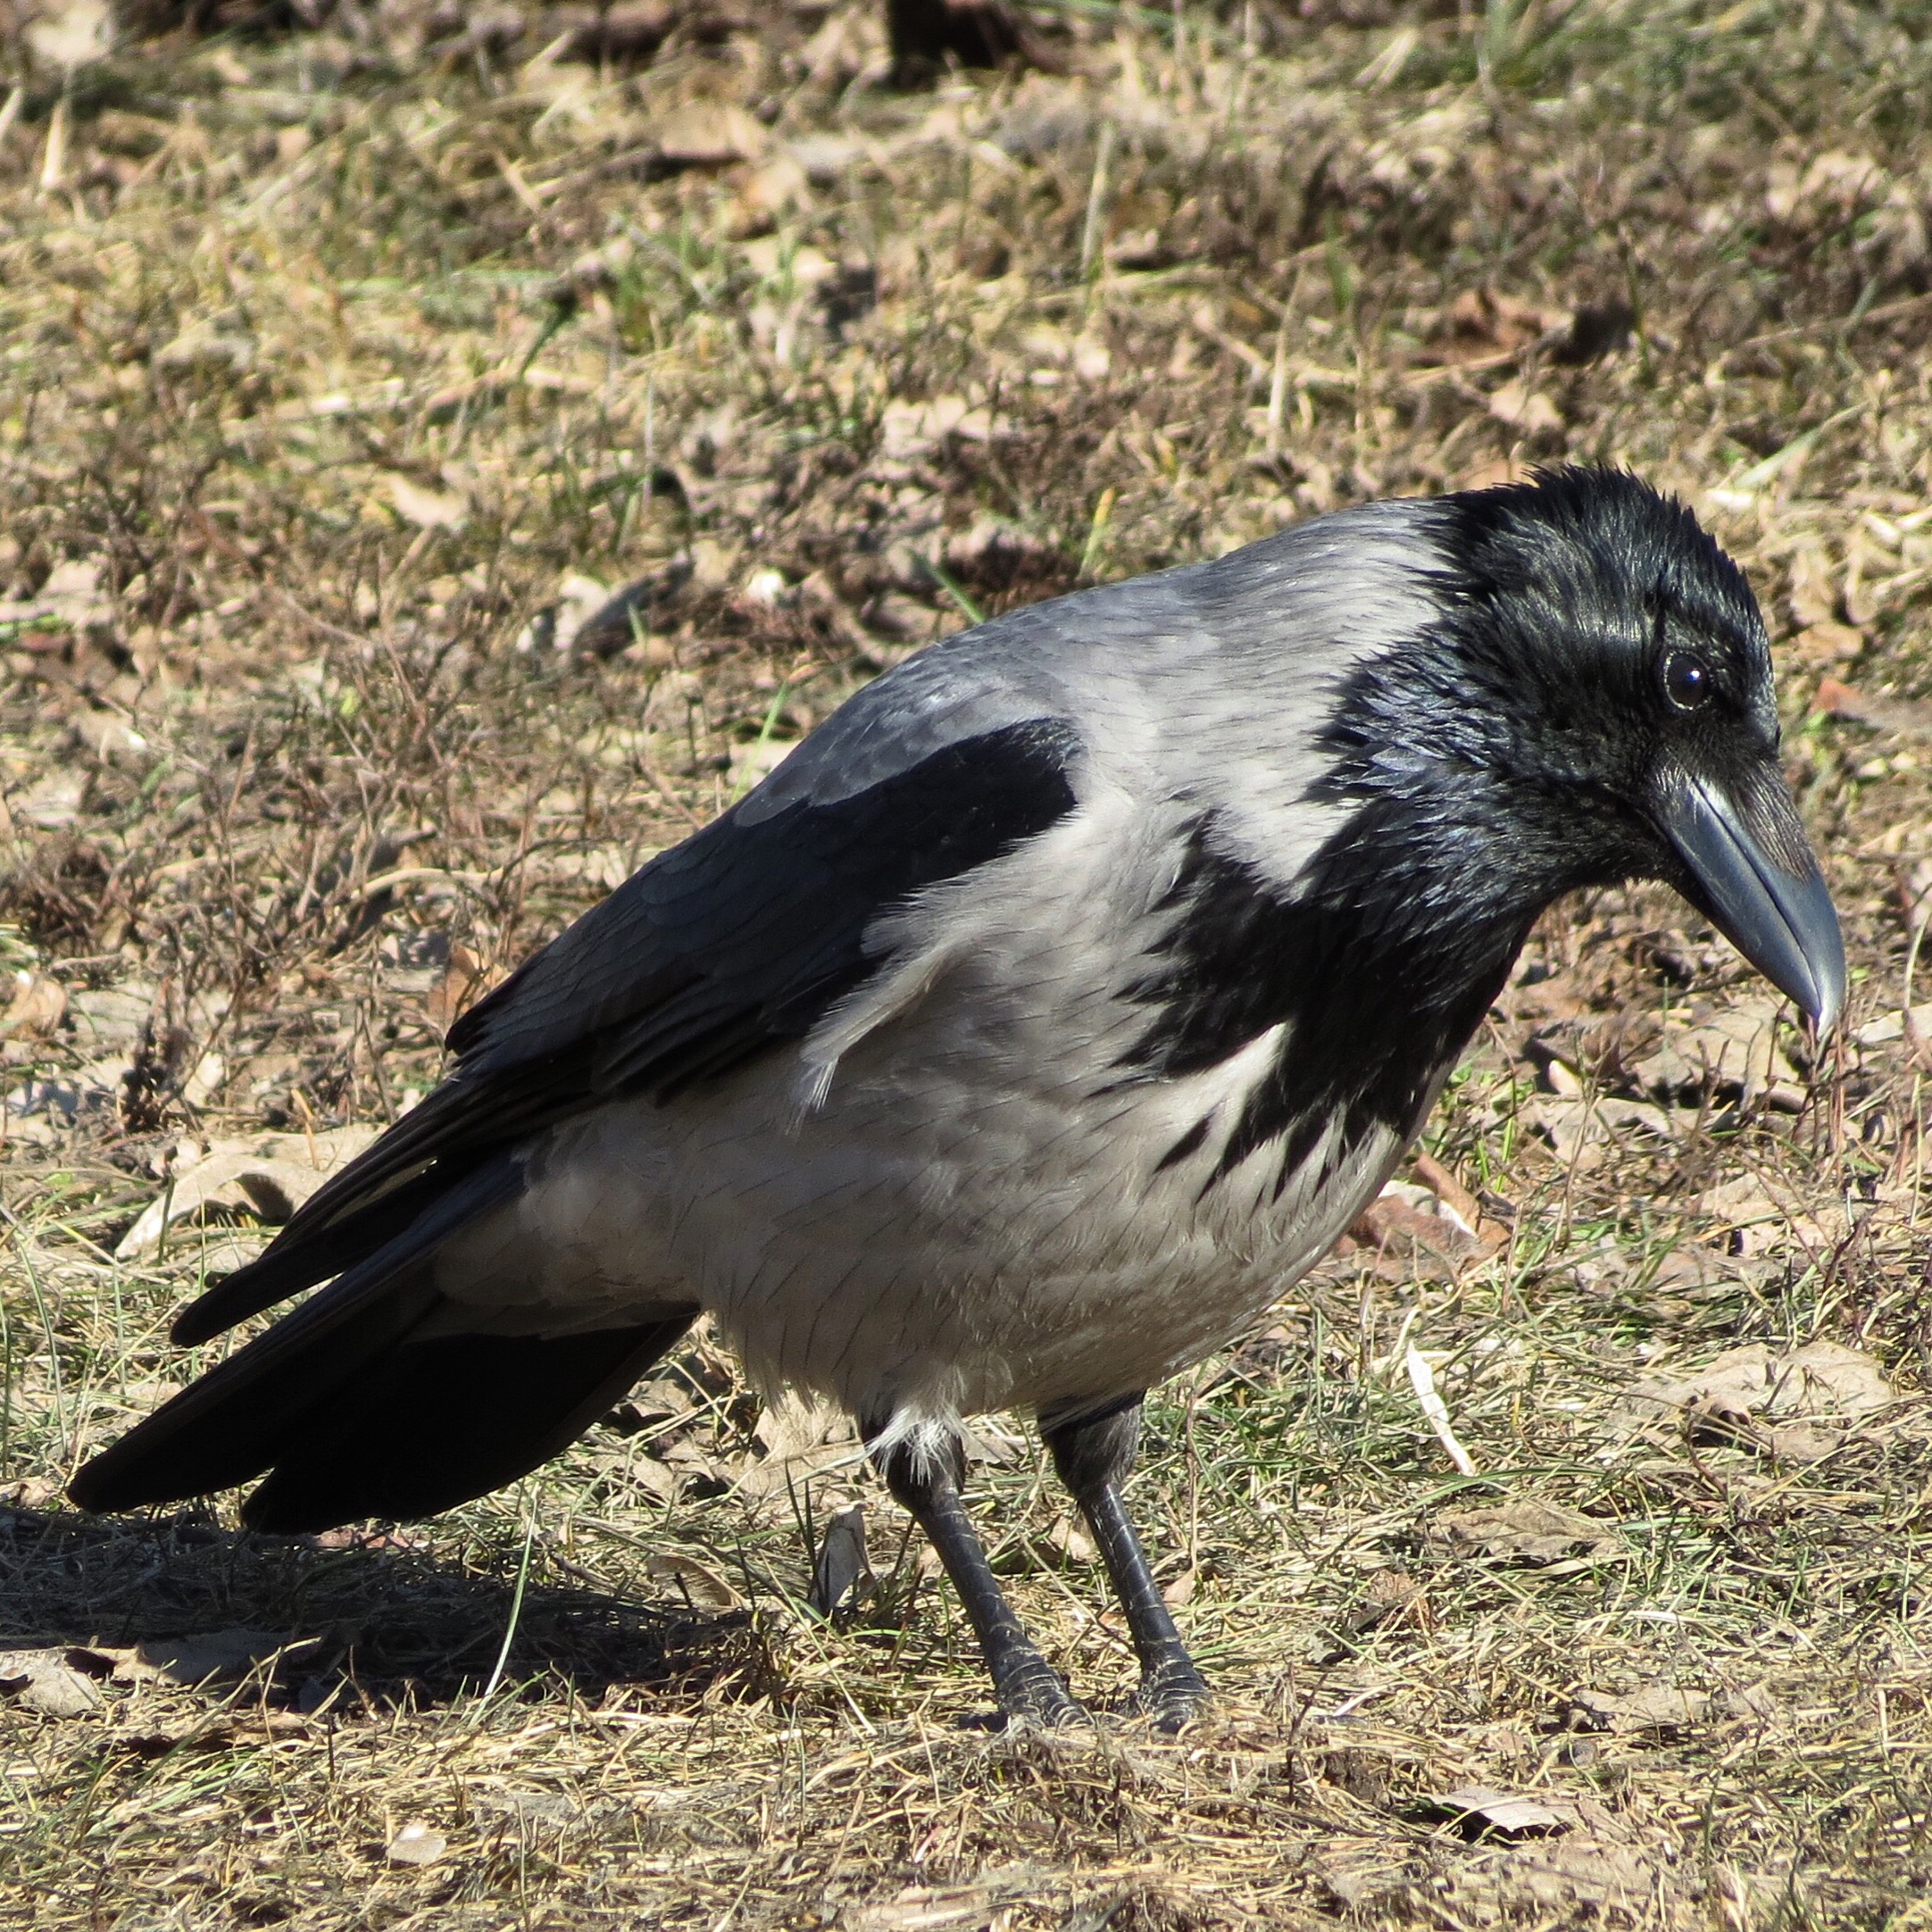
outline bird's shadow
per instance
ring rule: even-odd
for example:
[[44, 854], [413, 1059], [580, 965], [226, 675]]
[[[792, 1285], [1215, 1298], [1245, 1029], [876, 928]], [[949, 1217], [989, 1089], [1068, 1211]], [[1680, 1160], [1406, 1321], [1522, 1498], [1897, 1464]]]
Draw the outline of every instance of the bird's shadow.
[[594, 1587], [529, 1585], [518, 1603], [514, 1579], [480, 1573], [445, 1556], [374, 1537], [329, 1547], [312, 1540], [231, 1532], [204, 1519], [102, 1519], [57, 1511], [0, 1507], [0, 1647], [140, 1646], [159, 1654], [190, 1639], [207, 1639], [202, 1653], [237, 1661], [288, 1649], [260, 1671], [269, 1698], [305, 1707], [344, 1690], [381, 1704], [444, 1703], [476, 1693], [491, 1677], [510, 1630], [504, 1681], [530, 1689], [568, 1687], [588, 1699], [632, 1684], [692, 1703], [708, 1693], [756, 1694], [771, 1670], [760, 1633], [745, 1611], [715, 1613], [638, 1603]]

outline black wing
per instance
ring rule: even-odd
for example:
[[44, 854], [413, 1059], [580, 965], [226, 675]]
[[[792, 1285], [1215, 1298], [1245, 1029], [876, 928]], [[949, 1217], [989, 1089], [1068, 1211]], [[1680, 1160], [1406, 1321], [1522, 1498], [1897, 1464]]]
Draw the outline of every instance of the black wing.
[[304, 1287], [351, 1267], [412, 1228], [477, 1168], [542, 1126], [612, 1099], [645, 1094], [659, 1103], [807, 1033], [819, 1017], [879, 965], [866, 936], [880, 914], [928, 887], [995, 860], [1059, 820], [1076, 803], [1068, 773], [1078, 739], [1062, 719], [1034, 718], [959, 739], [854, 794], [795, 797], [775, 810], [749, 811], [758, 795], [642, 869], [462, 1018], [449, 1037], [458, 1063], [448, 1079], [303, 1206], [262, 1257], [198, 1299], [175, 1323], [178, 1342], [200, 1342]]

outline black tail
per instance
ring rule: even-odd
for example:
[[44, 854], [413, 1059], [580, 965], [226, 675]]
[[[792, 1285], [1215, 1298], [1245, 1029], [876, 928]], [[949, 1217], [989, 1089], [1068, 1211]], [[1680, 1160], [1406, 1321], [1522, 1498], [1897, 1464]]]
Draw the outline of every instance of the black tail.
[[476, 1171], [346, 1270], [336, 1281], [189, 1387], [80, 1470], [69, 1489], [78, 1505], [99, 1512], [182, 1500], [271, 1473], [244, 1506], [244, 1520], [256, 1528], [287, 1532], [321, 1529], [365, 1516], [412, 1519], [434, 1513], [515, 1479], [570, 1443], [687, 1328], [696, 1310], [664, 1307], [629, 1326], [558, 1337], [462, 1334], [458, 1312], [434, 1284], [433, 1253], [450, 1235], [515, 1190], [521, 1174], [508, 1159]]
[[283, 1533], [314, 1531], [371, 1516], [405, 1520], [430, 1515], [511, 1482], [569, 1445], [687, 1330], [696, 1311], [680, 1310], [634, 1326], [564, 1337], [419, 1335], [433, 1316], [450, 1308], [421, 1271], [289, 1347], [284, 1332], [336, 1294], [331, 1289], [224, 1362], [87, 1464], [69, 1486], [72, 1501], [88, 1511], [109, 1511], [184, 1499], [269, 1474], [242, 1508], [248, 1527]]
[[613, 1404], [690, 1326], [695, 1310], [648, 1323], [551, 1339], [495, 1336], [446, 1336], [407, 1344], [381, 1356], [321, 1412], [312, 1411], [243, 1507], [243, 1520], [252, 1528], [285, 1533], [319, 1530], [367, 1517], [411, 1520], [429, 1516], [511, 1482], [562, 1451]]
[[[461, 1103], [469, 1097], [461, 1081], [452, 1080], [431, 1095], [303, 1203], [263, 1253], [204, 1293], [174, 1321], [171, 1338], [181, 1345], [196, 1345], [310, 1286], [350, 1269], [400, 1239], [424, 1252], [492, 1204], [513, 1193], [522, 1178], [520, 1161], [503, 1146], [446, 1145], [467, 1121]], [[515, 1127], [508, 1106], [486, 1117]], [[487, 1137], [471, 1122], [471, 1141]], [[497, 1142], [514, 1139], [508, 1132], [497, 1132]]]

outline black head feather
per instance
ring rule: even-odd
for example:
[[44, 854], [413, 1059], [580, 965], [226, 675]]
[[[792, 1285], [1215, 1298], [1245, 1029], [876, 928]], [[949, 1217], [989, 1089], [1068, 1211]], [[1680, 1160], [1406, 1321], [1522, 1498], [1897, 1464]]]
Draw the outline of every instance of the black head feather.
[[[1304, 802], [1344, 810], [1340, 827], [1286, 885], [1238, 853], [1216, 813], [1195, 822], [1171, 899], [1175, 920], [1127, 995], [1153, 1009], [1127, 1064], [1145, 1073], [1177, 1075], [1220, 1063], [1276, 1024], [1287, 1025], [1280, 1052], [1217, 1151], [1216, 1176], [1277, 1140], [1285, 1179], [1336, 1119], [1345, 1144], [1376, 1124], [1408, 1137], [1500, 987], [1539, 912], [1565, 891], [1643, 876], [1680, 880], [1683, 868], [1645, 810], [1656, 770], [1668, 761], [1747, 787], [1774, 765], [1778, 732], [1765, 628], [1745, 579], [1684, 506], [1621, 471], [1563, 468], [1521, 485], [1448, 497], [1434, 506], [1439, 615], [1404, 644], [1360, 664], [1344, 685], [1320, 737], [1328, 763]], [[1169, 1158], [1184, 1159], [1209, 1137], [1203, 1129], [1178, 1142]], [[1672, 694], [1694, 684], [1693, 710]]]

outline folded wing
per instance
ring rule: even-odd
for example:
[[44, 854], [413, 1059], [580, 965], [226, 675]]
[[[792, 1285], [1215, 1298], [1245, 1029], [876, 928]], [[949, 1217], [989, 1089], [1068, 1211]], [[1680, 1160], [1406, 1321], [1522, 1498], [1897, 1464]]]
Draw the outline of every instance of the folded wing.
[[[498, 1486], [557, 1453], [684, 1330], [695, 1307], [640, 1307], [630, 1328], [556, 1338], [466, 1335], [435, 1282], [435, 1254], [462, 1227], [512, 1200], [523, 1183], [520, 1147], [545, 1126], [613, 1100], [642, 1095], [663, 1104], [806, 1034], [821, 1013], [882, 963], [868, 937], [879, 920], [925, 889], [997, 859], [1072, 810], [1076, 733], [1050, 715], [1008, 721], [933, 746], [854, 791], [834, 734], [774, 797], [757, 795], [645, 867], [467, 1014], [450, 1036], [457, 1066], [447, 1080], [304, 1205], [262, 1256], [204, 1295], [176, 1321], [176, 1340], [198, 1343], [318, 1280], [338, 1278], [90, 1461], [71, 1488], [83, 1506], [104, 1510], [184, 1497], [273, 1471], [246, 1506], [256, 1528], [312, 1528], [364, 1515], [421, 1516]], [[857, 762], [879, 762], [876, 733]]]

